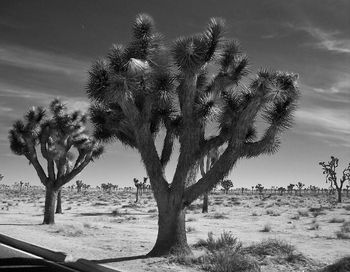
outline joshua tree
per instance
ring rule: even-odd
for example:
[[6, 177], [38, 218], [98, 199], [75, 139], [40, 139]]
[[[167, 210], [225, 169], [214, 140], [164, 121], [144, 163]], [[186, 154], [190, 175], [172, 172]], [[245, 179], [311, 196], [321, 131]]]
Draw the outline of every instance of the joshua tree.
[[338, 202], [341, 203], [342, 199], [342, 190], [343, 186], [346, 181], [350, 181], [350, 164], [344, 169], [342, 173], [342, 177], [341, 177], [338, 182], [336, 170], [337, 166], [338, 168], [339, 159], [333, 156], [331, 156], [331, 161], [327, 162], [329, 163], [321, 162], [318, 164], [322, 166], [323, 172], [326, 176], [326, 183], [329, 182], [332, 189], [334, 184], [337, 191], [338, 197]]
[[283, 193], [287, 190], [283, 187], [280, 187], [277, 189], [281, 196], [283, 195]]
[[0, 180], [1, 182], [4, 177], [4, 175], [0, 174]]
[[[57, 194], [61, 187], [70, 181], [88, 165], [94, 158], [98, 158], [103, 152], [102, 146], [95, 140], [87, 135], [85, 128], [87, 120], [86, 115], [81, 114], [79, 111], [69, 112], [66, 106], [56, 99], [51, 102], [48, 112], [40, 107], [34, 107], [24, 116], [24, 120], [19, 120], [14, 123], [12, 128], [9, 132], [10, 147], [15, 154], [25, 156], [29, 162], [35, 169], [42, 183], [46, 189], [44, 216], [43, 224], [54, 224], [55, 205]], [[39, 149], [43, 158], [47, 163], [47, 171], [45, 171], [39, 157], [37, 148]], [[74, 154], [78, 154], [76, 160], [74, 160]]]
[[289, 184], [287, 187], [287, 191], [291, 194], [292, 194], [294, 186], [296, 185], [294, 184]]
[[256, 185], [255, 188], [259, 193], [261, 195], [262, 195], [264, 190], [264, 186], [261, 186], [263, 185], [259, 183], [259, 184]]
[[226, 195], [232, 186], [233, 188], [233, 184], [231, 180], [227, 179], [223, 180], [222, 179], [221, 183], [220, 183], [224, 190], [224, 191]]
[[[281, 72], [259, 71], [255, 77], [249, 79], [248, 60], [241, 50], [236, 41], [223, 38], [223, 20], [213, 18], [204, 32], [194, 36], [178, 38], [171, 46], [166, 46], [161, 35], [155, 33], [153, 19], [146, 15], [139, 15], [134, 23], [132, 41], [125, 46], [119, 45], [113, 46], [106, 58], [95, 62], [90, 69], [87, 93], [93, 103], [91, 107], [92, 118], [95, 128], [95, 137], [107, 141], [115, 138], [128, 146], [138, 150], [150, 181], [159, 212], [157, 241], [148, 256], [157, 256], [168, 254], [173, 248], [179, 248], [184, 252], [191, 252], [187, 243], [185, 227], [185, 208], [200, 196], [209, 191], [219, 182], [225, 178], [239, 159], [256, 157], [262, 154], [271, 154], [277, 151], [280, 142], [278, 135], [292, 125], [292, 117], [299, 94], [297, 86], [297, 75]], [[203, 157], [211, 150], [220, 146], [225, 146], [224, 152], [209, 171], [195, 183], [189, 182]], [[171, 181], [166, 179], [165, 168], [171, 157], [175, 138], [179, 141], [179, 155], [175, 172]], [[266, 123], [266, 129], [258, 140], [254, 124], [259, 115]], [[156, 136], [160, 130], [164, 130], [160, 153], [157, 152]], [[217, 129], [207, 129], [209, 124]]]
[[137, 203], [139, 198], [139, 196], [143, 195], [142, 194], [142, 190], [144, 189], [142, 189], [145, 184], [147, 180], [147, 179], [148, 178], [144, 179], [144, 183], [140, 182], [138, 179], [134, 178], [134, 180], [133, 178], [134, 184], [136, 188], [136, 198], [135, 203]]
[[[205, 175], [210, 169], [218, 159], [220, 155], [220, 152], [218, 148], [216, 148], [211, 150], [210, 150], [206, 156], [207, 157], [203, 157], [200, 162], [200, 168], [201, 176], [204, 177]], [[203, 195], [203, 202], [202, 209], [202, 213], [208, 213], [208, 198], [209, 192], [205, 192]]]
[[83, 186], [83, 181], [81, 180], [77, 180], [76, 183], [77, 192], [80, 193]]
[[306, 185], [301, 182], [298, 182], [296, 185], [298, 189], [300, 197], [301, 195], [301, 194], [302, 188]]

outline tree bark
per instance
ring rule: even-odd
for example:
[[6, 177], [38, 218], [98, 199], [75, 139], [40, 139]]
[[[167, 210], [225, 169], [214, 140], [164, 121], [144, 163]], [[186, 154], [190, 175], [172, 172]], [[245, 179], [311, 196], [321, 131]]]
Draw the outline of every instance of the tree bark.
[[[191, 254], [191, 251], [187, 243], [186, 231], [185, 226], [185, 209], [181, 203], [181, 198], [177, 197], [177, 199], [173, 198], [174, 199], [165, 198], [159, 203], [158, 234], [156, 242], [153, 248], [146, 256], [153, 257], [162, 256], [170, 254], [173, 252], [181, 252], [187, 254]], [[178, 202], [173, 204], [173, 201]]]
[[202, 213], [208, 213], [208, 193], [204, 193], [203, 198]]
[[56, 208], [56, 212], [54, 213], [58, 214], [60, 214], [64, 213], [62, 211], [62, 206], [61, 193], [61, 189], [60, 189], [57, 194], [57, 199]]
[[338, 193], [338, 203], [341, 203], [342, 201], [342, 188], [338, 188], [340, 189], [337, 189]]
[[43, 224], [53, 224], [55, 223], [54, 219], [55, 211], [55, 206], [56, 202], [57, 192], [50, 183], [46, 187], [45, 205], [44, 212], [44, 217]]

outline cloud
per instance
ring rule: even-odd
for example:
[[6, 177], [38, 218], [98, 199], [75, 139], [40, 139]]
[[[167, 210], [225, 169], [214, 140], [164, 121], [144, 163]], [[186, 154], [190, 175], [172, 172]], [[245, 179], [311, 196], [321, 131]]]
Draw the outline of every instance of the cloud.
[[307, 33], [317, 41], [311, 45], [317, 48], [326, 50], [337, 53], [341, 53], [350, 54], [350, 38], [345, 37], [341, 37], [342, 33], [338, 31], [327, 31], [323, 29], [313, 26], [296, 26], [291, 24], [287, 24], [287, 26], [296, 30], [303, 31]]
[[30, 48], [14, 45], [0, 45], [0, 64], [13, 66], [25, 69], [37, 70], [38, 71], [56, 73], [62, 74], [68, 76], [76, 77], [83, 80], [86, 79], [86, 72], [89, 66], [89, 61], [84, 60], [64, 55], [57, 54], [50, 52], [35, 50]]
[[296, 121], [299, 126], [299, 132], [303, 134], [311, 135], [322, 139], [332, 143], [333, 145], [337, 145], [350, 146], [350, 123], [349, 119], [350, 113], [350, 109], [346, 108], [339, 109], [321, 108], [316, 108], [300, 109], [295, 113]]

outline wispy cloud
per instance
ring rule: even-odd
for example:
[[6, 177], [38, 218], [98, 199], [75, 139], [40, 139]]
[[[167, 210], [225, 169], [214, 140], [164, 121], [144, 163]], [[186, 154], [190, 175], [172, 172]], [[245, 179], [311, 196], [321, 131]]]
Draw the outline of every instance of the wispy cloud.
[[[312, 135], [321, 138], [326, 141], [331, 142], [335, 145], [341, 145], [350, 146], [350, 123], [349, 119], [350, 113], [350, 109], [338, 109], [316, 108], [309, 108], [307, 109], [301, 109], [297, 111], [295, 115], [296, 121], [301, 128], [300, 132], [304, 134]], [[331, 139], [336, 140], [335, 142]]]
[[345, 53], [349, 54], [350, 52], [350, 39], [340, 37], [341, 33], [337, 31], [332, 32], [328, 32], [319, 28], [313, 27], [306, 27], [308, 28], [304, 28], [304, 30], [316, 39], [319, 41], [316, 44], [317, 47], [331, 51], [337, 52], [340, 53]]
[[310, 25], [308, 26], [298, 26], [291, 24], [287, 24], [286, 26], [295, 30], [305, 32], [315, 39], [316, 41], [313, 43], [311, 45], [317, 48], [337, 53], [341, 53], [350, 54], [350, 38], [345, 36], [344, 34], [337, 30], [331, 31], [325, 30], [315, 26]]
[[39, 70], [37, 71], [65, 74], [63, 75], [77, 77], [80, 79], [86, 79], [86, 72], [89, 66], [89, 61], [88, 61], [73, 57], [64, 55], [61, 55], [50, 52], [35, 50], [30, 48], [14, 45], [0, 45], [0, 64], [13, 66], [26, 69]]
[[[26, 99], [28, 103], [35, 105], [40, 105], [47, 106], [49, 102], [53, 99], [57, 97], [59, 98], [67, 104], [67, 106], [73, 110], [78, 110], [85, 111], [89, 108], [89, 103], [86, 97], [73, 97], [65, 95], [55, 95], [45, 92], [40, 92], [29, 88], [25, 88], [18, 86], [8, 85], [0, 82], [0, 98], [5, 100], [11, 98], [18, 100], [20, 98], [23, 103]], [[9, 106], [0, 107], [0, 110], [10, 112], [14, 112], [13, 108], [7, 107]], [[17, 104], [13, 107], [18, 106]]]

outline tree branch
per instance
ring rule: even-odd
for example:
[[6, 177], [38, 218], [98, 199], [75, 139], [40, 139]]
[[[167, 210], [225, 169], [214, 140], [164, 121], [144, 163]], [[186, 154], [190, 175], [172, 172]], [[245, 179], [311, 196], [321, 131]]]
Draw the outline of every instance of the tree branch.
[[209, 191], [221, 180], [225, 177], [232, 168], [241, 155], [239, 152], [239, 148], [233, 144], [229, 144], [229, 145], [224, 152], [205, 175], [196, 183], [192, 185], [185, 189], [183, 200], [185, 205], [189, 205], [191, 203], [201, 195]]
[[170, 131], [172, 130], [167, 129], [166, 134], [163, 145], [162, 154], [161, 152], [161, 157], [160, 161], [163, 168], [164, 169], [169, 161], [172, 154], [174, 141], [174, 134]]

